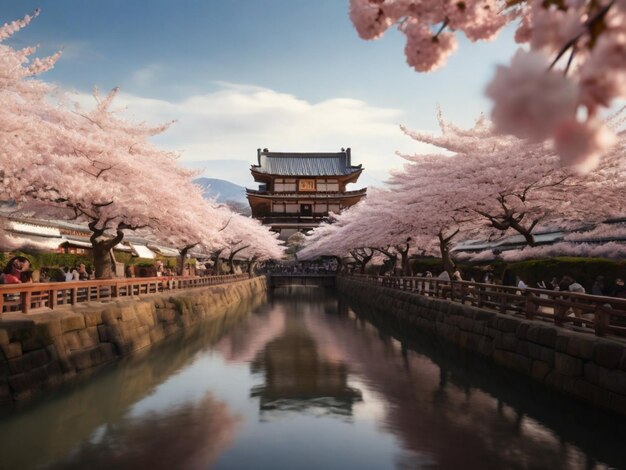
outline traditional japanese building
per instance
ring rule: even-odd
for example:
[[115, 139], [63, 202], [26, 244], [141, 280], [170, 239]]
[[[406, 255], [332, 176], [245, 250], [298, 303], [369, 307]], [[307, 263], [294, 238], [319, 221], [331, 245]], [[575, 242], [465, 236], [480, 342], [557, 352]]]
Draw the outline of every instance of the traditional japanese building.
[[351, 162], [351, 152], [349, 148], [336, 153], [295, 153], [271, 152], [266, 149], [257, 149], [258, 164], [251, 166], [251, 172], [255, 181], [259, 183], [259, 190], [246, 189], [253, 216], [281, 234], [282, 240], [299, 231], [304, 232], [316, 227], [328, 216], [329, 212], [338, 213], [342, 210], [355, 204], [366, 195], [366, 188], [346, 191], [347, 184], [356, 182], [363, 170], [362, 165], [353, 166]]

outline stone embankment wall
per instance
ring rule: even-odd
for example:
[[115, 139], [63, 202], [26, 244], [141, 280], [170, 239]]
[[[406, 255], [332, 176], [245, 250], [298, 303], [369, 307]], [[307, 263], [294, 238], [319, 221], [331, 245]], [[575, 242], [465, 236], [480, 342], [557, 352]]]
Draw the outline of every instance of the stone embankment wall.
[[500, 365], [523, 374], [548, 387], [603, 409], [626, 415], [626, 342], [597, 337], [592, 334], [581, 333], [557, 327], [542, 321], [525, 319], [483, 310], [478, 308], [383, 287], [347, 278], [337, 278], [337, 286], [340, 292], [350, 298], [390, 315], [392, 319], [425, 333], [434, 334], [466, 349], [488, 358]]
[[170, 335], [205, 320], [227, 315], [229, 310], [252, 297], [265, 296], [267, 291], [266, 277], [260, 277], [228, 284], [164, 294], [141, 297], [113, 302], [80, 304], [71, 308], [28, 314], [3, 314], [0, 321], [0, 404], [28, 398], [38, 391], [50, 388], [73, 379], [82, 372], [112, 361], [158, 342]]

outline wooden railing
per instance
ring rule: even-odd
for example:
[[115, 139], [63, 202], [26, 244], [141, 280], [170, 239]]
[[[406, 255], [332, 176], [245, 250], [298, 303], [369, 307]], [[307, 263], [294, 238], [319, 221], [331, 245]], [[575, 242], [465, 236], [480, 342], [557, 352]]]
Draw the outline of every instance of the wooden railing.
[[142, 295], [156, 294], [169, 291], [228, 283], [250, 278], [248, 274], [198, 277], [166, 277], [132, 278], [63, 282], [0, 285], [0, 313], [11, 312], [18, 312], [27, 313], [32, 309], [44, 307], [54, 309], [62, 305], [71, 305], [84, 302], [97, 301], [109, 301], [121, 298]]
[[513, 287], [464, 281], [452, 281], [435, 278], [374, 276], [353, 274], [348, 276], [360, 280], [395, 289], [412, 292], [429, 297], [442, 299], [508, 314], [521, 315], [529, 319], [540, 319], [552, 322], [558, 326], [570, 326], [579, 327], [581, 331], [592, 331], [598, 336], [613, 335], [626, 337], [626, 299], [531, 288], [520, 289]]

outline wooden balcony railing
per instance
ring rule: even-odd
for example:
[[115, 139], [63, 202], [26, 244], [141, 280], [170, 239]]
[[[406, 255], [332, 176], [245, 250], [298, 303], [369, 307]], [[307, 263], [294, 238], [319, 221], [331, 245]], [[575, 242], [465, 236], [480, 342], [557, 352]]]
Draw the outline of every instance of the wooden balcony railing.
[[531, 288], [521, 289], [514, 287], [463, 281], [453, 281], [434, 278], [410, 277], [389, 277], [352, 274], [347, 277], [391, 288], [415, 293], [428, 297], [437, 298], [508, 314], [520, 315], [530, 319], [539, 319], [552, 322], [558, 326], [573, 326], [582, 331], [593, 332], [598, 336], [612, 335], [617, 336], [626, 336], [626, 299]]
[[62, 305], [73, 305], [79, 303], [94, 301], [110, 301], [116, 299], [141, 295], [148, 295], [183, 289], [210, 286], [248, 279], [250, 274], [240, 274], [200, 277], [166, 277], [132, 278], [81, 281], [0, 285], [0, 313], [11, 312], [18, 312], [27, 313], [31, 310], [43, 307], [54, 309]]

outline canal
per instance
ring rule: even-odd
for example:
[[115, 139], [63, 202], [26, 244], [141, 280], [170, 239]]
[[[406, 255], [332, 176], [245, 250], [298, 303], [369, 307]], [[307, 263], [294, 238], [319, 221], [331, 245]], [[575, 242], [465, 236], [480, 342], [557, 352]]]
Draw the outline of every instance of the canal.
[[102, 368], [85, 378], [27, 404], [0, 410], [0, 468], [153, 469], [254, 469], [521, 468], [581, 469], [626, 468], [626, 420], [591, 410], [547, 391], [433, 338], [410, 335], [385, 323], [383, 315], [339, 299], [333, 292], [311, 287], [276, 288], [268, 302], [253, 306], [243, 306], [224, 320], [210, 322], [172, 338], [151, 350]]

